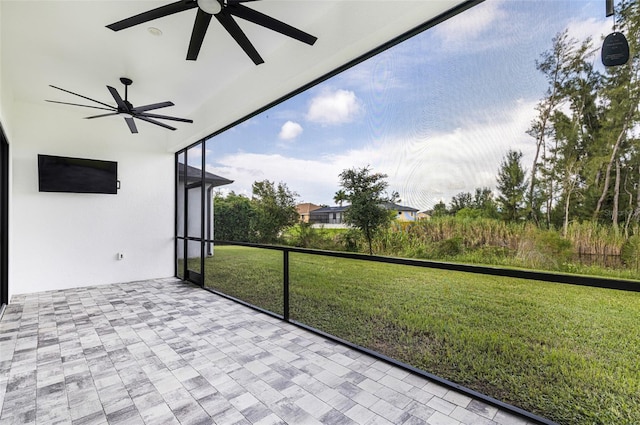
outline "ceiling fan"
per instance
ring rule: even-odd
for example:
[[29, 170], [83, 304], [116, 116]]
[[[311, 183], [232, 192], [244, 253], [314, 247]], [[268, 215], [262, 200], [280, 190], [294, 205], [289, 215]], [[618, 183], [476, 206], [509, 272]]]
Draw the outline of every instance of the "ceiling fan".
[[51, 85], [51, 87], [97, 103], [105, 107], [101, 107], [49, 100], [47, 102], [84, 107], [105, 110], [112, 112], [103, 114], [86, 117], [86, 119], [91, 119], [117, 115], [123, 116], [132, 134], [133, 133], [138, 133], [134, 118], [138, 119], [172, 130], [177, 130], [173, 127], [156, 120], [159, 119], [177, 121], [182, 122], [193, 123], [193, 120], [150, 113], [146, 112], [175, 105], [169, 101], [135, 107], [128, 101], [128, 86], [132, 84], [132, 80], [128, 78], [123, 77], [119, 79], [125, 87], [125, 96], [124, 101], [116, 89], [110, 86], [106, 86], [116, 103], [116, 107], [100, 101]]
[[252, 60], [257, 65], [265, 62], [232, 16], [249, 21], [310, 45], [314, 44], [317, 38], [309, 34], [276, 19], [241, 4], [241, 3], [259, 0], [179, 0], [179, 1], [162, 6], [106, 26], [114, 31], [118, 31], [156, 19], [194, 8], [198, 8], [187, 53], [187, 60], [196, 60], [201, 47], [212, 16], [214, 16]]

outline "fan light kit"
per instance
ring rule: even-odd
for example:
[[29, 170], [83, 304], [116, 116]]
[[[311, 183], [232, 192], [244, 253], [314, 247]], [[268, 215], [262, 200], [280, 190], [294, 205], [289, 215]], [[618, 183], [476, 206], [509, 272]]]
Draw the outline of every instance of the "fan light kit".
[[200, 50], [212, 16], [223, 26], [256, 65], [265, 62], [235, 20], [233, 16], [240, 18], [310, 45], [314, 44], [317, 38], [305, 32], [246, 6], [242, 3], [260, 0], [180, 0], [139, 14], [106, 26], [111, 30], [118, 31], [190, 9], [198, 8], [187, 53], [186, 60], [196, 60]]
[[102, 105], [102, 107], [57, 101], [47, 100], [48, 102], [111, 111], [108, 113], [86, 117], [86, 119], [92, 119], [110, 116], [122, 116], [130, 129], [131, 133], [138, 133], [134, 118], [154, 124], [170, 130], [177, 130], [173, 127], [156, 120], [161, 119], [190, 123], [194, 122], [189, 119], [180, 118], [164, 115], [160, 115], [146, 112], [153, 110], [175, 105], [169, 101], [135, 107], [128, 101], [128, 86], [132, 85], [132, 80], [123, 76], [120, 80], [125, 87], [125, 96], [123, 100], [116, 89], [110, 86], [107, 87], [117, 105], [116, 107], [100, 101], [51, 85], [51, 87], [96, 103]]
[[197, 0], [197, 4], [199, 8], [203, 10], [205, 12], [212, 15], [218, 14], [222, 9], [222, 5], [217, 1], [219, 0]]

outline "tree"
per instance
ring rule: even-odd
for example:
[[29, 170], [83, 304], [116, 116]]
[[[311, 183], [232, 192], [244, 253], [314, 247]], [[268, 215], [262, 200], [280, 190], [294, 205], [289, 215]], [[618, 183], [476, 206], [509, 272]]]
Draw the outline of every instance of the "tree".
[[584, 200], [587, 189], [586, 166], [588, 158], [595, 155], [598, 148], [601, 131], [602, 109], [598, 100], [602, 77], [594, 68], [592, 61], [593, 52], [589, 38], [576, 52], [569, 67], [569, 76], [561, 91], [566, 106], [561, 110], [555, 110], [549, 119], [552, 129], [545, 167], [541, 171], [542, 177], [547, 183], [547, 225], [553, 224], [557, 226], [562, 223], [563, 235], [567, 234], [568, 226], [571, 219], [585, 219], [589, 215], [584, 215]]
[[452, 197], [449, 210], [451, 214], [455, 215], [459, 211], [465, 208], [472, 208], [472, 195], [468, 192], [461, 192]]
[[281, 182], [276, 187], [274, 183], [268, 180], [254, 182], [252, 188], [252, 200], [255, 210], [255, 215], [253, 219], [252, 228], [255, 238], [259, 242], [275, 242], [284, 228], [294, 225], [298, 220], [298, 215], [295, 208], [295, 199], [298, 195], [294, 192], [290, 191], [286, 184]]
[[552, 119], [554, 123], [555, 145], [553, 149], [553, 160], [549, 165], [553, 170], [552, 174], [557, 180], [555, 186], [559, 189], [558, 199], [551, 221], [555, 226], [560, 224], [559, 217], [562, 217], [562, 235], [566, 237], [571, 216], [576, 214], [578, 200], [582, 198], [578, 192], [584, 185], [581, 174], [586, 156], [584, 147], [585, 137], [578, 121], [580, 118], [575, 115], [569, 117], [562, 112], [556, 111]]
[[440, 217], [448, 215], [448, 211], [445, 203], [441, 200], [438, 203], [433, 206], [432, 215], [432, 217]]
[[336, 192], [334, 197], [333, 199], [341, 208], [342, 206], [344, 201], [348, 200], [347, 199], [346, 193], [341, 189]]
[[367, 241], [370, 255], [372, 252], [372, 239], [377, 231], [388, 226], [392, 220], [390, 212], [383, 205], [388, 202], [393, 202], [397, 196], [396, 192], [389, 197], [384, 193], [389, 184], [384, 180], [388, 175], [377, 173], [372, 173], [368, 166], [360, 169], [348, 169], [339, 174], [340, 184], [346, 195], [346, 200], [351, 203], [346, 209], [344, 218], [345, 222], [359, 229], [364, 235]]
[[[626, 65], [614, 67], [608, 67], [600, 95], [604, 106], [603, 129], [602, 134], [607, 150], [605, 158], [599, 170], [602, 174], [601, 189], [593, 214], [593, 219], [598, 219], [605, 204], [609, 203], [612, 224], [617, 228], [618, 220], [618, 213], [621, 202], [619, 189], [623, 178], [621, 171], [621, 165], [627, 163], [635, 152], [633, 133], [637, 132], [637, 126], [640, 122], [640, 113], [638, 106], [640, 99], [640, 55], [637, 51], [640, 47], [640, 8], [636, 1], [623, 1], [616, 16], [618, 31], [626, 34], [632, 56]], [[614, 184], [610, 180], [615, 169]], [[613, 194], [611, 190], [613, 185]]]
[[214, 198], [214, 229], [215, 239], [231, 241], [249, 242], [253, 240], [252, 224], [255, 216], [255, 210], [250, 199], [241, 195], [237, 195], [232, 191], [225, 197], [219, 192], [215, 193]]
[[638, 136], [640, 119], [640, 4], [633, 0], [620, 0], [616, 9], [616, 28], [628, 39], [631, 56], [627, 64], [598, 71], [593, 62], [600, 49], [594, 49], [590, 37], [581, 41], [570, 38], [566, 30], [554, 37], [552, 48], [542, 54], [535, 66], [547, 80], [547, 90], [537, 107], [537, 115], [527, 132], [535, 139], [534, 161], [532, 165], [527, 200], [529, 217], [541, 225], [544, 213], [547, 225], [562, 225], [565, 235], [571, 221], [594, 220], [612, 224], [616, 230], [621, 224], [626, 234], [640, 216], [640, 186]]
[[545, 207], [546, 225], [550, 226], [550, 217], [553, 204], [556, 178], [553, 174], [554, 168], [550, 167], [545, 168], [548, 162], [553, 160], [553, 154], [548, 144], [553, 135], [553, 115], [567, 99], [569, 91], [576, 89], [575, 85], [576, 77], [584, 73], [588, 68], [587, 57], [591, 48], [591, 41], [590, 37], [580, 44], [576, 40], [568, 36], [566, 28], [562, 33], [558, 33], [552, 40], [553, 46], [551, 50], [544, 52], [536, 63], [536, 67], [546, 78], [548, 85], [546, 95], [537, 105], [538, 116], [534, 119], [527, 133], [535, 139], [536, 147], [531, 170], [531, 177], [526, 200], [527, 200], [530, 216], [537, 224], [540, 219], [542, 203]]
[[466, 218], [499, 218], [497, 206], [490, 188], [485, 187], [483, 188], [475, 188], [474, 194], [467, 192], [461, 192], [455, 195], [451, 200], [449, 212], [459, 217]]
[[491, 189], [487, 187], [477, 188], [476, 187], [474, 197], [472, 203], [473, 208], [479, 211], [481, 217], [488, 218], [498, 218], [498, 211], [496, 203], [493, 197], [493, 193]]
[[520, 161], [523, 153], [509, 150], [501, 164], [498, 174], [497, 181], [497, 188], [499, 192], [498, 201], [501, 207], [501, 212], [504, 219], [508, 221], [514, 221], [519, 219], [523, 216], [523, 212], [525, 193], [528, 185], [525, 176], [525, 172], [521, 165]]

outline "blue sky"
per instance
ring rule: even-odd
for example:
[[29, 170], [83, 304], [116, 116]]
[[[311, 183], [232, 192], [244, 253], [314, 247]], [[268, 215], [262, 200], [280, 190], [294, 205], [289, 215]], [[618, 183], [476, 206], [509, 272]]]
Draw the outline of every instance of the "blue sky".
[[[374, 171], [388, 174], [389, 189], [398, 191], [403, 204], [424, 210], [441, 200], [448, 203], [453, 195], [463, 191], [473, 192], [476, 187], [495, 187], [495, 177], [502, 158], [509, 148], [524, 153], [523, 165], [530, 170], [534, 143], [526, 131], [535, 114], [535, 106], [547, 90], [544, 78], [535, 68], [535, 62], [545, 50], [551, 49], [551, 37], [567, 28], [571, 37], [581, 40], [590, 35], [599, 46], [601, 35], [611, 32], [612, 20], [604, 17], [605, 1], [572, 0], [487, 0], [481, 4], [380, 54], [285, 102], [209, 140], [206, 147], [207, 170], [236, 181], [222, 190], [250, 195], [253, 181], [266, 179], [287, 184], [289, 188], [299, 194], [298, 201], [333, 205], [333, 196], [339, 188], [338, 173], [347, 168], [370, 166]], [[600, 61], [597, 51], [593, 61]]]

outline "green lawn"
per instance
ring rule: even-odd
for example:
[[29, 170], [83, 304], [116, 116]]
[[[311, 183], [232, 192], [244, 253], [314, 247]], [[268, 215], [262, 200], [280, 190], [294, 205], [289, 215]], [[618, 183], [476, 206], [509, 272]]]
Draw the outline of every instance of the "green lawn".
[[[636, 293], [526, 280], [290, 253], [291, 318], [376, 351], [563, 424], [640, 424], [640, 293]], [[206, 261], [207, 285], [275, 312], [282, 313], [282, 252], [232, 246], [216, 247], [215, 256]]]

